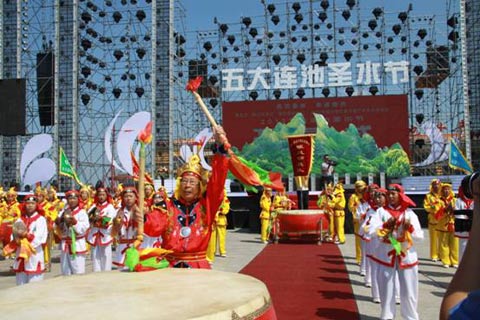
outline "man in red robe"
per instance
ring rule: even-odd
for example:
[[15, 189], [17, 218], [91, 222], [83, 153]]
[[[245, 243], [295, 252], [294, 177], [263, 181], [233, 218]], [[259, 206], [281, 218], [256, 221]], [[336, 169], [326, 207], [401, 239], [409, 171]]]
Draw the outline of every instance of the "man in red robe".
[[178, 170], [176, 189], [171, 199], [165, 203], [167, 214], [162, 215], [163, 219], [159, 222], [158, 219], [145, 219], [145, 230], [151, 227], [150, 223], [161, 223], [163, 228], [162, 237], [162, 248], [174, 251], [166, 257], [172, 267], [187, 268], [203, 268], [210, 269], [210, 265], [206, 259], [206, 252], [216, 214], [223, 200], [224, 187], [228, 169], [228, 159], [225, 155], [228, 151], [228, 141], [222, 127], [216, 126], [214, 130], [214, 136], [217, 143], [216, 152], [212, 160], [212, 170], [210, 175], [201, 167], [199, 155], [193, 155], [187, 163]]

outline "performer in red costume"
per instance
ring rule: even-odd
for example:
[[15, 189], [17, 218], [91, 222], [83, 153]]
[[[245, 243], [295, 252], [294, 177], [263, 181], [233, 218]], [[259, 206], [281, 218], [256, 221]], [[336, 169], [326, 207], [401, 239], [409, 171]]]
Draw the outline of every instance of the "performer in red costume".
[[[178, 170], [176, 189], [170, 201], [166, 201], [167, 214], [163, 215], [162, 225], [164, 229], [162, 235], [162, 248], [175, 251], [166, 257], [172, 267], [187, 268], [201, 268], [210, 269], [210, 265], [206, 259], [206, 252], [211, 233], [211, 228], [217, 211], [223, 200], [223, 192], [228, 169], [228, 159], [226, 155], [229, 145], [223, 127], [217, 126], [213, 128], [216, 144], [216, 152], [211, 162], [212, 170], [208, 179], [208, 172], [202, 168], [198, 155], [193, 155], [187, 163]], [[148, 223], [159, 223], [147, 218], [145, 224], [145, 230], [150, 227]]]

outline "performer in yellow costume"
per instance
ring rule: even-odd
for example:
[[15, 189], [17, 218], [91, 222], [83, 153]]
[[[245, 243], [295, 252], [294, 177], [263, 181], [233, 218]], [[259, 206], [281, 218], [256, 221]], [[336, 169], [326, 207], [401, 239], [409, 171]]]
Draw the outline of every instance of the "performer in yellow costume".
[[114, 203], [113, 204], [115, 209], [119, 210], [122, 206], [122, 194], [124, 187], [123, 189], [123, 184], [120, 183], [115, 190], [115, 195], [114, 193], [113, 199]]
[[[5, 198], [6, 194], [3, 188], [3, 187], [0, 186], [0, 216], [1, 218], [1, 213], [6, 205], [6, 203]], [[0, 222], [1, 224], [1, 219]]]
[[0, 229], [0, 240], [3, 244], [4, 247], [9, 243], [11, 239], [13, 223], [21, 217], [21, 212], [19, 204], [17, 200], [18, 195], [13, 187], [7, 191], [6, 196], [6, 202], [3, 209], [0, 213], [0, 222], [1, 220]]
[[54, 187], [50, 186], [47, 190], [47, 197], [46, 202], [43, 206], [48, 232], [47, 241], [44, 247], [44, 253], [45, 267], [48, 273], [51, 269], [51, 250], [54, 243], [54, 222], [57, 217], [59, 212], [63, 209], [65, 205], [57, 196], [56, 191]]
[[268, 229], [270, 222], [270, 215], [272, 200], [272, 189], [270, 188], [265, 188], [260, 200], [260, 204], [261, 212], [259, 218], [260, 216], [261, 224], [261, 239], [263, 243], [268, 243]]
[[215, 258], [215, 254], [217, 249], [217, 242], [218, 244], [219, 252], [221, 257], [226, 257], [226, 231], [228, 223], [227, 220], [227, 215], [230, 210], [230, 202], [227, 196], [227, 193], [225, 189], [224, 194], [224, 198], [222, 203], [217, 212], [214, 223], [212, 225], [212, 231], [208, 247], [207, 249], [206, 258], [209, 263], [213, 263]]
[[333, 193], [334, 203], [333, 209], [334, 213], [334, 236], [333, 238], [336, 244], [345, 244], [345, 234], [344, 230], [345, 214], [346, 199], [345, 198], [343, 184], [339, 181], [335, 186]]
[[56, 213], [55, 217], [51, 220], [55, 220], [58, 213], [60, 211], [65, 207], [65, 203], [60, 199], [58, 198], [56, 189], [52, 186], [50, 186], [47, 190], [47, 196], [48, 206], [54, 208], [55, 208]]
[[35, 197], [37, 198], [37, 202], [40, 208], [40, 209], [45, 210], [45, 206], [47, 203], [47, 190], [39, 185], [35, 188], [34, 193]]
[[458, 239], [454, 234], [454, 211], [456, 199], [452, 190], [452, 186], [450, 182], [443, 182], [441, 186], [440, 197], [441, 205], [435, 216], [438, 222], [435, 229], [439, 232], [439, 257], [444, 267], [449, 268], [450, 266], [457, 267], [459, 262], [458, 258], [459, 244]]
[[80, 190], [80, 200], [83, 206], [83, 209], [87, 211], [87, 213], [92, 206], [94, 202], [94, 198], [92, 194], [92, 191], [89, 186], [85, 185], [83, 185]]
[[286, 195], [284, 187], [283, 189], [277, 191], [273, 199], [271, 214], [271, 219], [270, 230], [269, 234], [275, 239], [277, 230], [276, 220], [278, 215], [280, 211], [289, 210], [291, 210], [292, 205], [296, 204]]
[[439, 234], [437, 230], [436, 231], [438, 221], [435, 217], [435, 215], [439, 210], [442, 204], [440, 199], [440, 195], [441, 183], [439, 179], [433, 179], [430, 184], [430, 189], [429, 193], [425, 196], [423, 204], [424, 208], [428, 214], [428, 227], [430, 243], [430, 256], [431, 260], [435, 262], [438, 261], [438, 247], [439, 243], [438, 240]]
[[273, 199], [273, 208], [272, 213], [278, 213], [278, 211], [285, 210], [290, 210], [292, 206], [292, 205], [296, 204], [285, 194], [285, 189], [282, 189], [277, 191]]
[[366, 191], [367, 184], [362, 180], [359, 180], [354, 183], [355, 190], [354, 194], [351, 195], [348, 201], [348, 210], [352, 213], [355, 237], [355, 242], [356, 260], [357, 264], [360, 264], [362, 255], [361, 252], [361, 238], [358, 236], [359, 232], [359, 217], [357, 214], [357, 209], [360, 204], [365, 202], [364, 198], [364, 194]]
[[153, 203], [153, 199], [155, 192], [155, 188], [153, 184], [147, 182], [144, 187], [144, 197], [145, 207], [149, 208], [151, 207]]
[[320, 209], [324, 211], [324, 212], [327, 217], [329, 225], [328, 234], [326, 241], [331, 242], [333, 241], [334, 233], [335, 232], [334, 225], [334, 205], [335, 207], [333, 192], [334, 188], [332, 183], [330, 183], [324, 187], [326, 188], [320, 193], [317, 204]]

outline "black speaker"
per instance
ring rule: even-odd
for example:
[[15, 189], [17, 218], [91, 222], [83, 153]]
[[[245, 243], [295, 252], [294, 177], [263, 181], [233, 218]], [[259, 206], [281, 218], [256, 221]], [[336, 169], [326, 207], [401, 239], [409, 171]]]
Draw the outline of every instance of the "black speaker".
[[450, 70], [449, 69], [449, 48], [446, 46], [438, 46], [432, 47], [427, 48], [426, 59], [427, 57], [427, 68], [428, 70], [440, 73], [444, 73], [448, 74]]
[[37, 97], [39, 112], [40, 126], [52, 126], [54, 123], [54, 92], [53, 88], [54, 84], [54, 56], [52, 52], [46, 53], [38, 53], [37, 56]]
[[203, 80], [206, 81], [208, 65], [208, 62], [205, 60], [189, 60], [189, 79], [192, 79], [198, 77], [196, 76], [201, 76], [205, 79]]
[[4, 79], [0, 81], [0, 135], [8, 136], [25, 135], [26, 131], [26, 116], [25, 118], [26, 110], [26, 79]]
[[199, 95], [204, 98], [214, 98], [218, 96], [216, 89], [212, 86], [210, 86], [207, 80], [208, 72], [208, 64], [207, 60], [189, 60], [189, 79], [193, 79], [199, 76], [203, 76], [203, 80], [198, 90]]

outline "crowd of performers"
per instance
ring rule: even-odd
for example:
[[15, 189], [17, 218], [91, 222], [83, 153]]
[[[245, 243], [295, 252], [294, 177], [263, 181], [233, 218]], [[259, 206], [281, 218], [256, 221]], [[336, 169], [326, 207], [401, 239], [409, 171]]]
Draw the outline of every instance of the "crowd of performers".
[[[214, 132], [216, 150], [211, 162], [212, 170], [208, 171], [202, 167], [198, 156], [194, 155], [178, 170], [176, 186], [172, 196], [168, 196], [165, 189], [161, 187], [156, 193], [153, 185], [145, 184], [144, 211], [140, 210], [138, 190], [133, 186], [119, 186], [113, 196], [104, 186], [99, 186], [94, 190], [90, 187], [83, 187], [79, 190], [70, 190], [65, 193], [65, 202], [58, 199], [54, 188], [45, 189], [37, 186], [34, 194], [25, 196], [21, 203], [17, 203], [18, 195], [13, 188], [5, 192], [0, 203], [1, 228], [0, 232], [4, 255], [12, 257], [14, 261], [12, 266], [18, 285], [41, 280], [45, 272], [50, 270], [52, 246], [58, 244], [60, 251], [60, 266], [63, 275], [80, 274], [85, 273], [85, 262], [87, 254], [91, 255], [94, 272], [111, 270], [113, 265], [120, 269], [124, 268], [127, 248], [161, 248], [166, 254], [162, 257], [171, 267], [192, 268], [209, 268], [214, 259], [217, 245], [220, 249], [220, 255], [225, 257], [226, 215], [229, 210], [229, 202], [224, 187], [228, 169], [228, 141], [222, 127], [215, 127]], [[144, 232], [138, 232], [141, 225]]]
[[[138, 190], [132, 186], [119, 186], [113, 195], [101, 185], [94, 190], [88, 187], [65, 192], [65, 202], [59, 199], [54, 188], [36, 187], [34, 194], [25, 196], [21, 204], [17, 202], [18, 194], [14, 189], [0, 192], [0, 236], [4, 255], [13, 257], [13, 267], [18, 285], [41, 280], [45, 272], [50, 270], [52, 246], [58, 245], [60, 250], [60, 267], [63, 275], [84, 274], [87, 254], [91, 255], [94, 272], [111, 270], [113, 265], [120, 269], [125, 268], [125, 254], [128, 248], [162, 248], [166, 253], [164, 257], [170, 267], [193, 268], [210, 268], [218, 248], [220, 256], [226, 257], [225, 243], [228, 212], [231, 208], [224, 187], [227, 174], [228, 144], [222, 127], [215, 129], [216, 151], [212, 159], [212, 172], [202, 169], [198, 156], [194, 155], [178, 172], [175, 190], [170, 197], [162, 186], [157, 192], [152, 184], [145, 184], [144, 213], [140, 210]], [[345, 244], [345, 206], [353, 215], [356, 259], [366, 286], [370, 287], [373, 301], [381, 304], [381, 319], [391, 319], [395, 317], [396, 304], [400, 303], [402, 318], [418, 319], [418, 258], [414, 243], [425, 238], [418, 218], [411, 208], [416, 205], [405, 193], [401, 185], [391, 183], [386, 190], [374, 184], [368, 185], [361, 180], [354, 183], [354, 191], [347, 203], [342, 183], [329, 183], [319, 195], [318, 207], [324, 210], [329, 221], [328, 235], [325, 240], [340, 244]], [[445, 268], [457, 267], [468, 239], [468, 232], [455, 232], [454, 210], [472, 209], [474, 203], [465, 197], [461, 189], [456, 199], [451, 182], [431, 181], [430, 192], [425, 196], [424, 207], [428, 214], [428, 230], [430, 237], [430, 259], [440, 262]], [[295, 203], [280, 189], [273, 197], [271, 189], [265, 188], [260, 201], [261, 240], [266, 243], [275, 232], [275, 223], [277, 212], [290, 209]], [[143, 233], [138, 232], [139, 224], [143, 224]]]
[[[352, 214], [355, 237], [355, 259], [365, 280], [365, 286], [370, 287], [373, 302], [381, 304], [381, 319], [391, 319], [395, 317], [396, 304], [400, 304], [401, 314], [404, 319], [418, 319], [417, 305], [418, 301], [418, 257], [415, 247], [415, 243], [423, 240], [424, 236], [418, 217], [410, 207], [416, 207], [415, 203], [405, 194], [401, 185], [393, 184], [384, 189], [375, 184], [368, 185], [360, 179], [354, 183], [354, 192], [347, 201], [348, 209]], [[468, 219], [468, 215], [458, 216], [458, 210], [473, 209], [473, 200], [468, 199], [460, 188], [457, 198], [453, 192], [451, 182], [435, 179], [431, 182], [430, 191], [425, 197], [423, 205], [428, 215], [428, 229], [430, 241], [430, 259], [435, 262], [440, 261], [444, 268], [457, 268], [469, 237], [469, 231], [455, 229], [455, 218]], [[320, 194], [317, 203], [319, 208], [323, 209], [329, 221], [329, 228], [326, 240], [342, 245], [345, 241], [344, 228], [346, 202], [342, 183], [335, 184], [329, 183]]]

